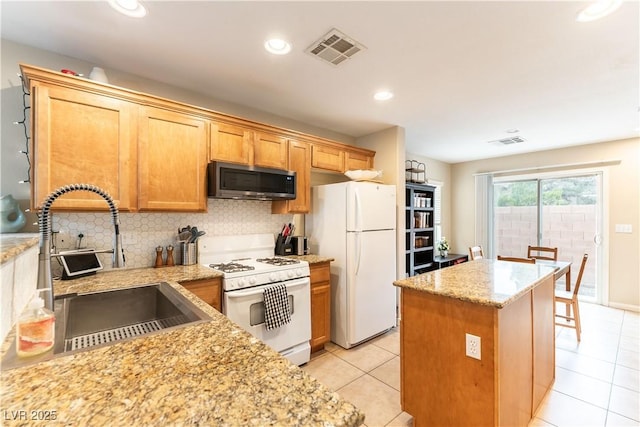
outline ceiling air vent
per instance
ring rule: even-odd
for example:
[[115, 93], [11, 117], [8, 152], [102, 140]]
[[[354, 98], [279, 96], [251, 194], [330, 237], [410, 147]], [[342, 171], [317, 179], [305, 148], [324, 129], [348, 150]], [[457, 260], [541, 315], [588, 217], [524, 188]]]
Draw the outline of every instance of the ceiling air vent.
[[305, 51], [306, 52], [324, 61], [336, 66], [361, 51], [367, 48], [363, 45], [334, 28], [328, 33], [310, 45]]
[[515, 136], [513, 137], [512, 137], [496, 140], [489, 141], [490, 144], [501, 145], [510, 145], [524, 142], [527, 141], [523, 138], [519, 136]]

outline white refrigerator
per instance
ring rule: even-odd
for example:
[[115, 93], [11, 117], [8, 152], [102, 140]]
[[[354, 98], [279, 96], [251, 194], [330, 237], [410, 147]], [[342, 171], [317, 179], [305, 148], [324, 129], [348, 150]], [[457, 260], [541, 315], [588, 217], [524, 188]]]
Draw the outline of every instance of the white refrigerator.
[[312, 187], [312, 214], [307, 215], [305, 227], [310, 242], [312, 253], [334, 258], [331, 264], [331, 340], [344, 348], [349, 348], [388, 330], [396, 325], [396, 290], [392, 283], [396, 278], [396, 187], [392, 185], [352, 181]]

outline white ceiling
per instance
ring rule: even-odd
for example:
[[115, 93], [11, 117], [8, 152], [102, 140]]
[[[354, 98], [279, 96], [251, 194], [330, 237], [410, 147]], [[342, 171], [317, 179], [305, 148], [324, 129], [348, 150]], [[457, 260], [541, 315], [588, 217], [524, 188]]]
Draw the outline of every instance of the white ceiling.
[[[406, 128], [406, 151], [450, 163], [639, 136], [640, 10], [638, 1], [625, 2], [613, 15], [592, 23], [576, 23], [575, 16], [587, 1], [438, 2], [432, 1], [317, 2], [225, 1], [143, 1], [149, 13], [144, 19], [127, 18], [113, 11], [106, 1], [62, 2], [1, 1], [2, 38], [66, 55], [191, 90], [356, 137], [363, 136], [396, 125]], [[335, 68], [304, 52], [307, 47], [334, 27], [368, 48]], [[272, 56], [263, 49], [264, 40], [275, 35], [287, 38], [294, 46], [289, 56]], [[486, 142], [513, 136], [505, 131], [514, 127], [527, 142], [504, 147]], [[383, 87], [396, 93], [388, 102], [373, 101], [372, 94]]]

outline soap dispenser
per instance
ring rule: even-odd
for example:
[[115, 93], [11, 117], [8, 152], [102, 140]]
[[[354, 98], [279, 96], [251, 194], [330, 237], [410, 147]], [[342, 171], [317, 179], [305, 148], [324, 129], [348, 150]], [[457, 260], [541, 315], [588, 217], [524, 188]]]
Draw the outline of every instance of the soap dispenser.
[[55, 317], [54, 313], [44, 307], [44, 300], [40, 297], [39, 292], [52, 290], [47, 288], [38, 290], [18, 320], [16, 330], [16, 352], [19, 357], [28, 357], [43, 353], [51, 349], [54, 345], [55, 331]]

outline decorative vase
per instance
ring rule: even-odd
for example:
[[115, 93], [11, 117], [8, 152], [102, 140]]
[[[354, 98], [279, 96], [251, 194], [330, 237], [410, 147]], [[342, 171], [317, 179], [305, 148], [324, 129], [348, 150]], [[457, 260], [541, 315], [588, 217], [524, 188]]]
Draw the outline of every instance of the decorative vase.
[[97, 67], [93, 67], [88, 77], [92, 80], [108, 84], [109, 82], [105, 72], [103, 68]]
[[26, 218], [19, 206], [17, 201], [10, 194], [5, 196], [0, 197], [0, 232], [5, 233], [14, 233], [23, 228], [26, 223]]
[[448, 251], [445, 250], [441, 250], [440, 252], [440, 256], [443, 257], [443, 258], [448, 256]]

